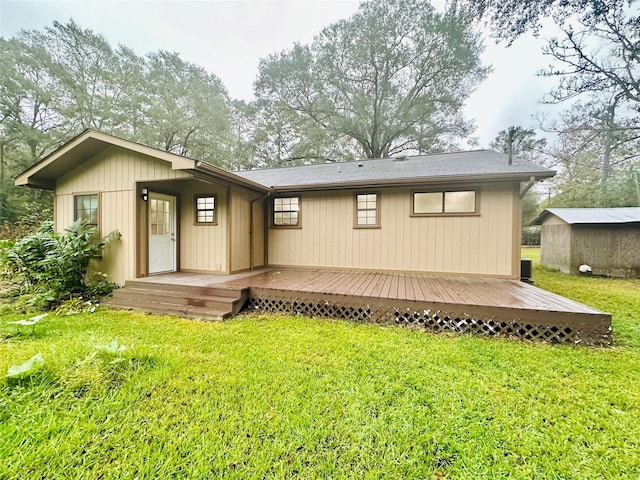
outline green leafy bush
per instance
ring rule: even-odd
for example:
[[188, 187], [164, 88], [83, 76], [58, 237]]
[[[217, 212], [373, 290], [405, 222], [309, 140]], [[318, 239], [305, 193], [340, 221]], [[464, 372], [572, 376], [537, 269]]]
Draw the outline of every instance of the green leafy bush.
[[3, 275], [18, 287], [13, 290], [14, 297], [21, 297], [17, 303], [40, 309], [49, 309], [70, 298], [79, 297], [93, 298], [106, 295], [113, 290], [114, 284], [107, 281], [104, 275], [99, 275], [99, 280], [92, 282], [87, 282], [87, 272], [91, 258], [100, 256], [106, 244], [119, 238], [119, 232], [114, 231], [96, 242], [97, 229], [78, 219], [61, 234], [53, 233], [53, 222], [44, 222], [38, 231], [18, 240], [12, 244], [8, 243], [0, 257], [3, 264]]

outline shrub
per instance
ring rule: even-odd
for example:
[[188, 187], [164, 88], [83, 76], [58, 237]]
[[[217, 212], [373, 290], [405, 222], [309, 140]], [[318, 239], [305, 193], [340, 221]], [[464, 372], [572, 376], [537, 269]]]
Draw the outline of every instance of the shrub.
[[39, 229], [43, 222], [51, 219], [53, 215], [52, 207], [40, 208], [40, 203], [35, 207], [29, 207], [30, 211], [26, 212], [18, 221], [14, 223], [7, 221], [0, 223], [0, 239], [15, 240], [33, 233]]
[[99, 241], [95, 241], [97, 230], [79, 219], [61, 234], [54, 234], [52, 222], [44, 222], [38, 231], [4, 247], [5, 254], [0, 254], [0, 262], [4, 257], [4, 273], [18, 288], [13, 292], [17, 296], [27, 296], [26, 304], [42, 309], [52, 308], [67, 299], [77, 296], [86, 296], [92, 298], [110, 293], [114, 286], [101, 275], [98, 281], [88, 283], [87, 275], [90, 259], [100, 255], [106, 244], [119, 238], [119, 232], [113, 231]]

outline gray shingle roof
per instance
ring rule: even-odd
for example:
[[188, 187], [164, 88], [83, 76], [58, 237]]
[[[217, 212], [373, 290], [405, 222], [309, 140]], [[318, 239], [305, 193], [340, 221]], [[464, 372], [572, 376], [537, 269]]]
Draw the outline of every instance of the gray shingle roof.
[[532, 223], [534, 225], [541, 225], [546, 218], [552, 214], [558, 217], [569, 224], [613, 224], [640, 223], [640, 207], [618, 207], [616, 208], [549, 208], [542, 212]]
[[327, 188], [334, 186], [393, 185], [413, 182], [462, 181], [470, 181], [499, 178], [526, 180], [530, 177], [545, 178], [553, 176], [555, 172], [543, 167], [515, 159], [512, 165], [508, 165], [508, 155], [489, 150], [470, 151], [430, 155], [410, 156], [402, 160], [395, 158], [373, 159], [350, 162], [311, 165], [260, 170], [233, 172], [244, 178], [278, 190], [292, 189], [296, 187], [305, 189], [316, 188]]

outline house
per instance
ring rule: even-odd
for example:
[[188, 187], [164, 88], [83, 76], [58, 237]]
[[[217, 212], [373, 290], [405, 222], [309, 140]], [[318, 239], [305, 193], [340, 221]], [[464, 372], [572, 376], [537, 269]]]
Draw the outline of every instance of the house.
[[266, 265], [408, 272], [424, 272], [520, 278], [520, 212], [521, 184], [551, 177], [555, 172], [542, 167], [517, 161], [509, 166], [507, 156], [493, 151], [478, 151], [238, 172], [233, 173], [209, 164], [182, 157], [89, 129], [76, 137], [19, 176], [15, 184], [54, 190], [54, 227], [59, 231], [81, 217], [96, 225], [102, 234], [118, 229], [123, 239], [106, 253], [99, 267], [117, 283], [158, 273], [173, 271], [230, 274]]
[[290, 167], [256, 171], [233, 172], [88, 129], [16, 178], [15, 184], [54, 190], [54, 227], [59, 231], [81, 217], [105, 233], [118, 229], [122, 239], [108, 247], [96, 267], [124, 287], [113, 294], [110, 304], [201, 318], [228, 318], [246, 305], [265, 310], [375, 322], [418, 325], [425, 328], [558, 341], [608, 342], [611, 316], [518, 281], [520, 277], [521, 198], [535, 182], [555, 175], [552, 170], [516, 160], [510, 164], [506, 155], [484, 150]]
[[543, 211], [532, 224], [541, 226], [541, 263], [566, 273], [578, 274], [580, 265], [586, 264], [591, 267], [594, 274], [616, 277], [640, 277], [640, 207], [624, 207], [620, 208], [550, 208]]

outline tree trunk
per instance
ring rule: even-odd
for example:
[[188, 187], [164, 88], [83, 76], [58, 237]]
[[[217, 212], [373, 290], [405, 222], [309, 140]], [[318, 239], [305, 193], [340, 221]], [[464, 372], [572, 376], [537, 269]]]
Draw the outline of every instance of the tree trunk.
[[4, 149], [5, 145], [4, 141], [0, 143], [0, 225], [4, 224], [5, 218], [4, 219], [5, 213], [4, 208], [6, 201], [6, 192], [7, 190], [4, 184], [5, 178], [5, 170]]
[[610, 174], [611, 162], [611, 152], [614, 140], [615, 116], [615, 112], [617, 104], [617, 99], [613, 99], [612, 103], [609, 104], [606, 111], [607, 112], [604, 121], [605, 132], [603, 150], [603, 156], [601, 170], [600, 186], [603, 193], [606, 188]]

